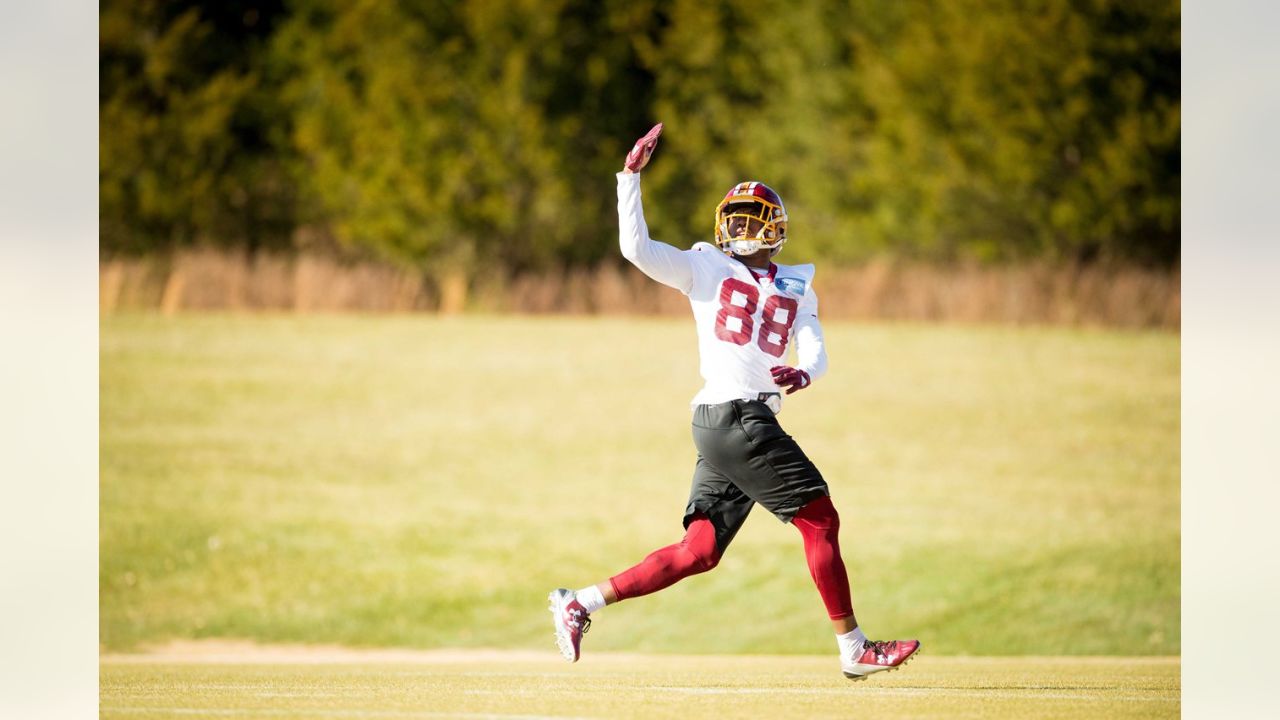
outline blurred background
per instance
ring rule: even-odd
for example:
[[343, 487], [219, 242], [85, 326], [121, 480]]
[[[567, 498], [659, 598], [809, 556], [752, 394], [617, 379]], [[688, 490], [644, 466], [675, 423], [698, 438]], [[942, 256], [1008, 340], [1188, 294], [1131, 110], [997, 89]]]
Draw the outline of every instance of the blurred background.
[[[100, 11], [100, 646], [125, 651], [186, 637], [426, 647], [552, 648], [544, 597], [551, 588], [596, 583], [678, 537], [693, 461], [686, 403], [700, 384], [687, 302], [617, 257], [614, 176], [632, 142], [658, 120], [667, 128], [643, 182], [652, 235], [682, 248], [711, 237], [715, 202], [740, 179], [767, 181], [786, 201], [792, 224], [782, 262], [815, 262], [832, 372], [789, 402], [782, 420], [831, 482], [858, 616], [873, 636], [921, 637], [938, 654], [1177, 655], [1180, 651], [1180, 7], [1178, 2], [942, 0], [818, 2], [615, 1], [297, 2], [103, 2]], [[795, 531], [757, 511], [716, 571], [600, 613], [589, 649], [665, 652], [829, 653], [835, 649]]]
[[761, 179], [782, 193], [791, 217], [790, 262], [820, 261], [829, 283], [849, 291], [825, 296], [828, 317], [1073, 323], [1176, 328], [1179, 322], [1180, 7], [1177, 1], [1011, 0], [795, 2], [480, 0], [461, 2], [147, 2], [103, 2], [100, 20], [100, 208], [103, 308], [227, 308], [684, 313], [684, 304], [641, 278], [617, 257], [613, 177], [633, 140], [659, 119], [668, 127], [644, 183], [653, 236], [684, 248], [711, 236], [714, 203], [737, 181]]

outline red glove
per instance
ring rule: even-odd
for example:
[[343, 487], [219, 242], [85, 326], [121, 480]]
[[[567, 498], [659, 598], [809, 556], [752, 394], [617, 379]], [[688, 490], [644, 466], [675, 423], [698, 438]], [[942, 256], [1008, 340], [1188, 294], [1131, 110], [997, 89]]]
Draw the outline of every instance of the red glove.
[[627, 172], [638, 173], [648, 162], [656, 146], [658, 139], [663, 129], [663, 123], [658, 123], [650, 129], [645, 136], [637, 140], [633, 148], [628, 154], [624, 162], [624, 167]]
[[773, 366], [770, 370], [774, 382], [781, 387], [786, 387], [786, 395], [808, 387], [811, 381], [807, 372], [787, 366]]

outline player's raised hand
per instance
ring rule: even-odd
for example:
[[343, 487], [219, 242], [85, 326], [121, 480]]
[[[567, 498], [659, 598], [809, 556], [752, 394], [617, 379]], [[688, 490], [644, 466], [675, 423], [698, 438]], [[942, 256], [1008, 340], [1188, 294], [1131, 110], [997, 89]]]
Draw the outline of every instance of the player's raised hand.
[[658, 123], [650, 129], [646, 135], [636, 141], [635, 145], [627, 155], [624, 162], [624, 173], [637, 173], [646, 166], [657, 144], [658, 139], [663, 129], [663, 123]]
[[770, 370], [773, 380], [778, 386], [785, 388], [788, 395], [807, 387], [811, 381], [807, 372], [789, 366], [773, 366]]

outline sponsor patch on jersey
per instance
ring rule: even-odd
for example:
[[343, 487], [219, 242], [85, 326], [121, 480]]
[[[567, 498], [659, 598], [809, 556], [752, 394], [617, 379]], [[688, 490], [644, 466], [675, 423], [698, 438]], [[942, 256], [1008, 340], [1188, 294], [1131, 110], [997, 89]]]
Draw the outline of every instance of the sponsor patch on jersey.
[[799, 296], [803, 296], [806, 284], [803, 279], [791, 277], [779, 277], [775, 279], [775, 286], [783, 292]]

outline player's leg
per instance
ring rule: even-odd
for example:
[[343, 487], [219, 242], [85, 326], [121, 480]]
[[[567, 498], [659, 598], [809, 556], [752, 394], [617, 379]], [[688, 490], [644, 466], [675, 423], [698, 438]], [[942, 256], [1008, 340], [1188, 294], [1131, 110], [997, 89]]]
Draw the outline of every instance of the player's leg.
[[844, 674], [851, 679], [862, 679], [873, 673], [897, 668], [911, 658], [919, 648], [919, 641], [911, 640], [882, 642], [869, 640], [858, 625], [852, 606], [845, 567], [840, 554], [838, 534], [840, 525], [838, 513], [827, 495], [807, 503], [794, 516], [791, 523], [802, 533], [809, 569], [834, 626]]
[[829, 497], [827, 484], [821, 474], [792, 438], [783, 431], [771, 410], [761, 402], [735, 401], [718, 405], [704, 406], [695, 413], [695, 442], [703, 456], [726, 474], [747, 495], [785, 522], [793, 522], [802, 533], [810, 572], [838, 633], [856, 628], [847, 578], [838, 543], [839, 521]]
[[848, 580], [839, 545], [839, 519], [824, 478], [795, 441], [781, 428], [773, 412], [761, 402], [739, 401], [709, 407], [700, 416], [695, 412], [695, 423], [706, 427], [701, 432], [695, 431], [695, 442], [700, 452], [732, 479], [739, 488], [781, 520], [792, 523], [802, 534], [809, 570], [833, 624], [846, 676], [857, 679], [874, 672], [895, 668], [912, 656], [920, 645], [915, 641], [874, 642], [867, 640], [857, 623], [851, 601]]
[[802, 535], [807, 564], [812, 578], [824, 603], [837, 635], [845, 634], [857, 628], [857, 621], [853, 611], [847, 574], [841, 555], [838, 536], [840, 524], [838, 514], [829, 496], [824, 495], [811, 501], [798, 510], [792, 518], [792, 523]]
[[695, 469], [691, 491], [684, 518], [685, 534], [681, 541], [653, 551], [637, 564], [604, 581], [577, 591], [559, 589], [551, 593], [550, 599], [558, 644], [564, 657], [571, 662], [579, 659], [581, 638], [591, 624], [590, 615], [609, 604], [657, 592], [683, 579], [713, 569], [747, 517], [754, 503], [734, 484], [699, 457]]
[[721, 556], [714, 539], [714, 528], [706, 516], [699, 513], [690, 519], [684, 537], [679, 542], [656, 549], [636, 564], [594, 587], [602, 591], [602, 601], [607, 604], [655, 593], [693, 575], [708, 571], [716, 566]]
[[683, 521], [687, 533], [681, 542], [655, 550], [638, 564], [601, 584], [607, 603], [643, 596], [663, 589], [685, 578], [714, 568], [746, 519], [754, 503], [743, 492], [700, 456], [695, 467], [690, 496]]

